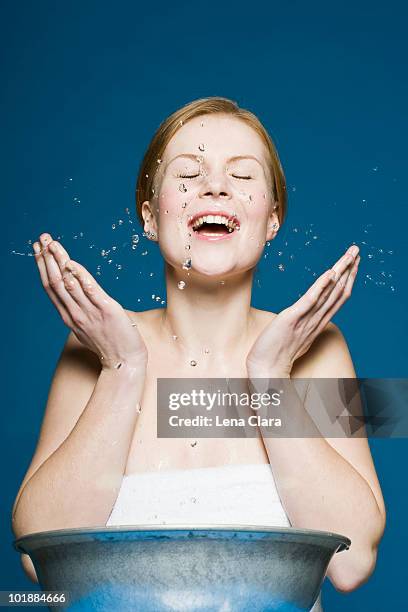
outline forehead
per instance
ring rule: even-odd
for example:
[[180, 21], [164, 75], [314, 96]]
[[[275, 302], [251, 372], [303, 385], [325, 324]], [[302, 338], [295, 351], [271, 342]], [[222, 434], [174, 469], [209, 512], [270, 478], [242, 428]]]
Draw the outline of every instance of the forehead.
[[254, 155], [264, 160], [266, 159], [266, 148], [259, 134], [251, 127], [243, 121], [233, 117], [218, 114], [196, 117], [181, 127], [167, 145], [164, 155], [168, 160], [181, 153], [194, 153], [205, 156], [218, 156], [227, 158], [239, 155]]

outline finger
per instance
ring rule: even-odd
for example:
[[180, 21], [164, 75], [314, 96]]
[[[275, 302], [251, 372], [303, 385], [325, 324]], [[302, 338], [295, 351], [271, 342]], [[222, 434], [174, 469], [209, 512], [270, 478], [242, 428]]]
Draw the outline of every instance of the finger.
[[42, 234], [40, 237], [40, 242], [42, 246], [42, 254], [47, 278], [46, 283], [51, 290], [56, 294], [73, 318], [78, 314], [78, 305], [72, 295], [73, 291], [72, 290], [75, 285], [66, 286], [59, 266], [52, 251], [52, 237], [48, 234]]
[[358, 253], [358, 248], [356, 245], [352, 245], [346, 252], [331, 268], [336, 272], [338, 278], [340, 277], [347, 268], [347, 267], [352, 265]]
[[73, 324], [73, 321], [65, 305], [55, 293], [49, 285], [47, 273], [45, 263], [43, 259], [43, 255], [41, 251], [41, 246], [37, 241], [33, 245], [34, 255], [40, 275], [41, 280], [44, 288], [47, 294], [58, 311], [61, 317], [66, 325], [72, 328]]
[[328, 308], [337, 300], [339, 295], [346, 285], [347, 280], [355, 262], [358, 251], [358, 247], [354, 244], [331, 269], [336, 273], [335, 281], [327, 290], [322, 293], [315, 305], [314, 310], [316, 312], [327, 302]]
[[[333, 267], [318, 278], [317, 280], [301, 298], [296, 303], [296, 312], [297, 316], [303, 316], [310, 313], [312, 309], [317, 310], [328, 298], [328, 297], [336, 287], [336, 283], [341, 277], [345, 270], [350, 269], [355, 257], [358, 252], [358, 246], [352, 245], [340, 259], [335, 263]], [[335, 276], [333, 280], [333, 272]]]
[[319, 323], [315, 325], [315, 334], [316, 336], [325, 328], [327, 324], [334, 315], [351, 295], [352, 288], [356, 277], [360, 260], [360, 256], [358, 256], [355, 261], [353, 267], [348, 276], [344, 287], [338, 296], [338, 299], [332, 303], [328, 309], [325, 309], [324, 313], [320, 313], [321, 318]]
[[335, 283], [334, 282], [334, 275], [333, 270], [328, 270], [320, 276], [299, 300], [295, 303], [297, 315], [302, 316], [308, 313], [313, 308], [314, 308], [320, 297], [323, 293], [331, 292]]
[[343, 291], [353, 267], [350, 263], [341, 274], [328, 290], [322, 293], [314, 308], [315, 312], [319, 311], [323, 305], [327, 302], [329, 308], [338, 298], [339, 294]]
[[354, 284], [355, 279], [357, 275], [359, 264], [361, 259], [360, 255], [358, 255], [355, 261], [355, 263], [351, 271], [346, 283], [345, 290], [346, 300], [351, 294], [352, 288]]
[[71, 259], [68, 253], [61, 243], [56, 240], [51, 240], [48, 245], [48, 249], [52, 254], [59, 268], [62, 276], [65, 272], [65, 267], [66, 263]]
[[[68, 253], [59, 242], [54, 240], [48, 244], [47, 250], [52, 257], [54, 261], [49, 260], [53, 268], [53, 272], [55, 276], [56, 292], [60, 293], [60, 297], [64, 299], [63, 291], [65, 291], [82, 310], [88, 312], [94, 310], [94, 305], [85, 292], [80, 281], [75, 272], [74, 262], [69, 257]], [[63, 284], [63, 289], [61, 285], [61, 279]], [[74, 306], [71, 303], [71, 308]], [[58, 269], [54, 266], [57, 265]]]
[[72, 272], [80, 285], [84, 293], [94, 306], [105, 309], [106, 305], [116, 303], [102, 288], [93, 276], [89, 272], [86, 268], [76, 261], [70, 260], [65, 266], [66, 269]]
[[358, 263], [360, 260], [358, 255], [351, 268], [347, 268], [339, 278], [333, 291], [324, 304], [321, 305], [319, 315], [321, 317], [325, 316], [325, 313], [331, 309], [335, 303], [345, 295], [345, 290], [349, 279], [354, 270], [357, 271]]
[[94, 313], [96, 309], [93, 303], [88, 298], [77, 275], [74, 267], [70, 268], [74, 262], [70, 259], [66, 265], [66, 269], [62, 277], [65, 290], [71, 297], [80, 311], [87, 314]]

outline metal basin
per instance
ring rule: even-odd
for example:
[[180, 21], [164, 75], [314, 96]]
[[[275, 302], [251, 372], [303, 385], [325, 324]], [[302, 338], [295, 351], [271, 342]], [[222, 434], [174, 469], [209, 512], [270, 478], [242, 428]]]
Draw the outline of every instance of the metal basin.
[[69, 595], [68, 603], [56, 607], [48, 606], [52, 610], [119, 612], [255, 612], [275, 610], [290, 612], [310, 610], [317, 598], [330, 560], [335, 553], [349, 548], [351, 541], [343, 535], [313, 530], [238, 525], [141, 525], [135, 526], [59, 530], [29, 534], [14, 541], [15, 549], [31, 556], [42, 589], [48, 591], [64, 591]]

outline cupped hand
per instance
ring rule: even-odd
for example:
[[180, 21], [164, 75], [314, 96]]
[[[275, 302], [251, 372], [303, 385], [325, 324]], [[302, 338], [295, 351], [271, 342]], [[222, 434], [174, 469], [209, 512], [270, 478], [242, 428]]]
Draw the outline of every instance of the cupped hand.
[[323, 273], [300, 299], [291, 306], [281, 311], [261, 333], [255, 342], [247, 357], [247, 365], [248, 373], [261, 377], [276, 373], [283, 376], [289, 376], [295, 360], [306, 353], [315, 339], [327, 325], [330, 320], [343, 304], [350, 296], [360, 260], [358, 247], [353, 244], [335, 264], [332, 268]]
[[145, 364], [147, 360], [147, 349], [135, 323], [133, 323], [121, 305], [107, 294], [88, 271], [78, 262], [71, 260], [63, 246], [48, 234], [44, 233], [40, 235], [40, 241], [33, 244], [34, 254], [44, 289], [57, 309], [64, 323], [70, 328], [81, 343], [99, 356], [103, 369], [119, 368], [124, 364], [134, 367]]

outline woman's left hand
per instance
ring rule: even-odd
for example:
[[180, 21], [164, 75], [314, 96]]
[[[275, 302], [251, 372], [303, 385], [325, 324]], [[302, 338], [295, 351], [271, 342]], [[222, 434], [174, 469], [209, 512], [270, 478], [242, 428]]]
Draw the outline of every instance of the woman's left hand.
[[353, 245], [346, 252], [335, 264], [332, 268], [323, 273], [301, 298], [291, 306], [280, 312], [262, 332], [251, 349], [247, 357], [246, 363], [249, 376], [258, 377], [289, 377], [294, 361], [307, 352], [313, 342], [337, 311], [350, 296], [360, 259], [358, 246]]

